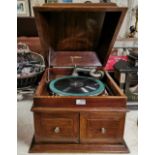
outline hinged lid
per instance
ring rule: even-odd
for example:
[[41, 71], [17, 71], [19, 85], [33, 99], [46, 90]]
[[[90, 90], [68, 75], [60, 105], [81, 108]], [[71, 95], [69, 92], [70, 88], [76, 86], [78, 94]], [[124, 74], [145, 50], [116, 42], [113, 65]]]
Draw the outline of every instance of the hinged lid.
[[49, 48], [52, 49], [51, 66], [68, 66], [72, 65], [91, 66], [101, 66], [101, 65], [105, 66], [110, 53], [112, 49], [119, 31], [127, 9], [126, 7], [119, 7], [112, 3], [101, 3], [97, 4], [91, 3], [93, 4], [51, 4], [40, 6], [34, 7], [35, 18], [39, 36], [40, 36], [41, 44], [43, 47], [44, 51], [43, 55], [47, 58]]

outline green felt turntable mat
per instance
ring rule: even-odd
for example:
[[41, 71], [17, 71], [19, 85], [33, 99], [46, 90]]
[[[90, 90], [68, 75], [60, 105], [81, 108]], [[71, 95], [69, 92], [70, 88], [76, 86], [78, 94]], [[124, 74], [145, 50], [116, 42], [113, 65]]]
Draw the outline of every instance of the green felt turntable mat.
[[79, 76], [63, 76], [65, 77], [58, 78], [54, 80], [53, 80], [49, 83], [49, 87], [50, 91], [51, 91], [56, 94], [62, 96], [93, 96], [101, 94], [104, 90], [105, 88], [105, 84], [99, 80], [91, 77]]

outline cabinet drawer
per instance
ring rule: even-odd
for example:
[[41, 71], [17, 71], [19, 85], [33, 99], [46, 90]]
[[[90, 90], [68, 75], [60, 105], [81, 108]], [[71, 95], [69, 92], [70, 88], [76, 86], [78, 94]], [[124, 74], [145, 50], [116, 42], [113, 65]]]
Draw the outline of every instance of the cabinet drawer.
[[80, 116], [80, 139], [81, 143], [115, 143], [122, 142], [123, 140], [123, 133], [124, 125], [125, 113], [121, 112], [101, 112], [97, 113], [92, 112], [94, 113], [81, 113]]
[[66, 142], [71, 143], [69, 142], [77, 143], [79, 140], [79, 114], [77, 113], [34, 113], [35, 125], [35, 141], [38, 142], [58, 142], [56, 143]]

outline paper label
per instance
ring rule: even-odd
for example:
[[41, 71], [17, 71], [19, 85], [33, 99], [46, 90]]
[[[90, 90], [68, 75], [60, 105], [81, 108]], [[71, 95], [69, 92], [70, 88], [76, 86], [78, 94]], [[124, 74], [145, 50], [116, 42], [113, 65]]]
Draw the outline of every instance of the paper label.
[[84, 99], [76, 99], [76, 105], [86, 105], [86, 100]]

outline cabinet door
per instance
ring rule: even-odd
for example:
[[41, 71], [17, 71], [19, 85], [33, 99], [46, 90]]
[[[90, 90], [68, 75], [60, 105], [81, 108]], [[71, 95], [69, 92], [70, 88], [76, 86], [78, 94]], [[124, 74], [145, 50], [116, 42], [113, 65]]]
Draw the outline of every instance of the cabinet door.
[[48, 142], [59, 143], [63, 142], [70, 143], [75, 143], [79, 142], [79, 113], [60, 113], [56, 112], [58, 113], [34, 113], [35, 127], [35, 141], [38, 142]]
[[80, 113], [80, 142], [83, 143], [118, 143], [123, 141], [124, 122], [125, 120], [125, 113], [121, 112], [92, 112], [88, 113]]

